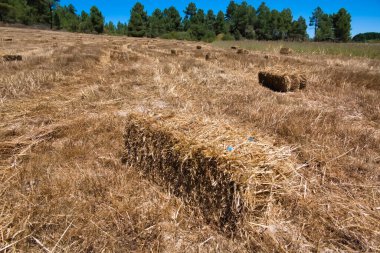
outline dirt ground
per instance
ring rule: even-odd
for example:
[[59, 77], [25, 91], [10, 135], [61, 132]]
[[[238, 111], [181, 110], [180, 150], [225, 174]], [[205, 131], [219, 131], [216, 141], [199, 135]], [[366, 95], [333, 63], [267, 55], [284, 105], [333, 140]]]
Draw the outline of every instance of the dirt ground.
[[[155, 39], [102, 36], [0, 27], [0, 55], [13, 54], [22, 55], [23, 61], [0, 62], [0, 252], [255, 252], [322, 252], [337, 251], [376, 252], [380, 249], [380, 61], [363, 58], [269, 53], [250, 51], [246, 54], [237, 54], [236, 50], [217, 48], [209, 44]], [[287, 149], [296, 175], [278, 198], [272, 201], [273, 205], [258, 223], [250, 223], [252, 234], [229, 236], [207, 223], [194, 206], [190, 206], [164, 188], [147, 180], [138, 168], [131, 168], [121, 163], [123, 148], [123, 129], [127, 118], [132, 112], [151, 116], [173, 114], [207, 117], [211, 121], [227, 121], [231, 128], [248, 129], [277, 149]], [[271, 70], [304, 74], [308, 81], [306, 90], [284, 93], [273, 92], [258, 83], [258, 72]]]

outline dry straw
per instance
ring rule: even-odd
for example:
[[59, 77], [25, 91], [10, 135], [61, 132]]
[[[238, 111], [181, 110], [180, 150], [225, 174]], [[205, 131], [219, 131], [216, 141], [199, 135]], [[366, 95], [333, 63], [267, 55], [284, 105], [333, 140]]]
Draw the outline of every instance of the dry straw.
[[262, 216], [281, 182], [292, 170], [290, 165], [284, 159], [284, 154], [273, 150], [270, 146], [259, 142], [247, 133], [242, 133], [237, 129], [233, 129], [227, 124], [223, 122], [210, 121], [199, 118], [191, 118], [183, 116], [155, 119], [140, 115], [130, 115], [127, 121], [124, 134], [125, 150], [123, 161], [129, 165], [137, 167], [149, 178], [160, 185], [167, 188], [190, 205], [199, 208], [205, 219], [211, 224], [228, 233], [234, 233], [238, 228], [243, 227], [244, 219], [254, 220]]

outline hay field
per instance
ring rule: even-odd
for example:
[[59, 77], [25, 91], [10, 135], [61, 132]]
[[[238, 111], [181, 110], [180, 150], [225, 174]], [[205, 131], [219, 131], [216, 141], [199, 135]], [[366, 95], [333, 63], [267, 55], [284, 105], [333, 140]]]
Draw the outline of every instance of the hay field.
[[[21, 54], [24, 60], [15, 62], [0, 62], [0, 252], [329, 252], [375, 252], [380, 250], [380, 62], [375, 59], [302, 54], [280, 55], [278, 51], [240, 54], [233, 50], [202, 43], [88, 35], [0, 27], [0, 55]], [[233, 232], [226, 232], [207, 217], [207, 201], [197, 196], [203, 204], [198, 206], [196, 201], [188, 201], [170, 187], [148, 175], [156, 168], [139, 168], [140, 158], [134, 163], [124, 161], [126, 126], [130, 124], [132, 114], [142, 118], [129, 129], [143, 132], [147, 139], [160, 131], [150, 120], [165, 125], [165, 136], [184, 134], [186, 138], [203, 141], [222, 153], [229, 143], [236, 149], [236, 154], [255, 151], [251, 158], [262, 157], [263, 168], [267, 168], [255, 182], [266, 186], [261, 199], [263, 208], [242, 216]], [[293, 72], [302, 73], [308, 80], [306, 88], [297, 92], [277, 93], [258, 84], [259, 71]], [[233, 157], [247, 172], [251, 169], [246, 156]], [[242, 145], [247, 136], [253, 137], [253, 144]], [[141, 146], [141, 151], [146, 148], [138, 139], [128, 143]]]

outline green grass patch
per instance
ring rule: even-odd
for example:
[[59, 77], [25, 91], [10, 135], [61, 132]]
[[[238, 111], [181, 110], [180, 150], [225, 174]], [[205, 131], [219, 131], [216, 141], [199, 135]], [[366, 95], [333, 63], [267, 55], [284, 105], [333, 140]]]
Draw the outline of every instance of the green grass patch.
[[320, 42], [296, 42], [274, 41], [261, 41], [247, 40], [245, 41], [216, 41], [212, 44], [215, 46], [225, 48], [229, 48], [233, 45], [246, 49], [254, 51], [261, 51], [265, 52], [278, 53], [281, 47], [288, 47], [292, 49], [297, 53], [303, 54], [326, 55], [332, 55], [354, 57], [363, 57], [373, 59], [380, 59], [380, 43], [342, 43]]

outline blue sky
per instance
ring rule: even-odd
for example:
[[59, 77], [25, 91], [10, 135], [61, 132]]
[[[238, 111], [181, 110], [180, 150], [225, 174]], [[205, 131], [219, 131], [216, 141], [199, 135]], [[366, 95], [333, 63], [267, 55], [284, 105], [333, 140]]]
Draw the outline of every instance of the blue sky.
[[[358, 33], [371, 31], [372, 32], [380, 32], [380, 0], [266, 0], [265, 3], [272, 9], [281, 10], [288, 7], [292, 10], [294, 19], [303, 16], [308, 21], [312, 11], [319, 5], [326, 13], [333, 13], [338, 11], [342, 7], [346, 8], [352, 16], [352, 29], [351, 34], [354, 35]], [[112, 21], [116, 23], [117, 21], [128, 22], [130, 14], [130, 10], [137, 1], [119, 0], [89, 0], [85, 1], [81, 0], [61, 0], [61, 5], [73, 4], [79, 13], [83, 10], [89, 12], [90, 7], [95, 5], [101, 10], [107, 21]], [[213, 0], [209, 1], [189, 0], [139, 0], [150, 15], [154, 9], [158, 8], [163, 9], [171, 6], [175, 6], [179, 10], [182, 15], [185, 8], [190, 1], [196, 3], [197, 7], [206, 10], [211, 9], [215, 12], [221, 10], [225, 12], [227, 6], [231, 0]], [[248, 0], [247, 2], [257, 8], [263, 0], [258, 1]], [[308, 32], [313, 37], [313, 28], [309, 27]], [[242, 1], [234, 1], [239, 3]]]

